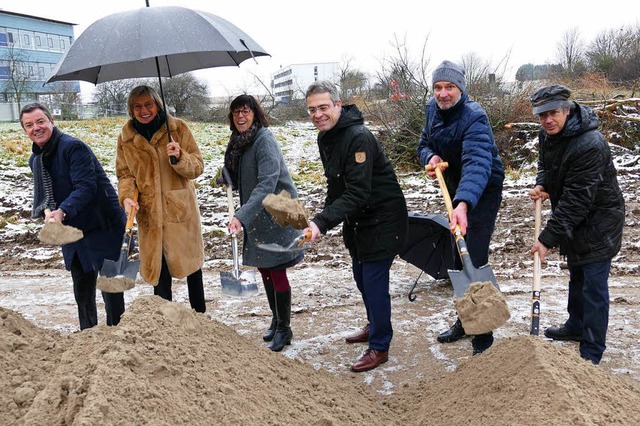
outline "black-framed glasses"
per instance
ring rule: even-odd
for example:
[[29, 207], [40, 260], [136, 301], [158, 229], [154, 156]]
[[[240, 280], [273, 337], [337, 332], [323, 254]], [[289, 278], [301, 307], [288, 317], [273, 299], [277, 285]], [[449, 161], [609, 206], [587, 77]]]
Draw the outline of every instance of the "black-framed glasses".
[[241, 115], [247, 117], [252, 111], [253, 110], [246, 108], [243, 109], [238, 109], [233, 111], [232, 113], [237, 116]]

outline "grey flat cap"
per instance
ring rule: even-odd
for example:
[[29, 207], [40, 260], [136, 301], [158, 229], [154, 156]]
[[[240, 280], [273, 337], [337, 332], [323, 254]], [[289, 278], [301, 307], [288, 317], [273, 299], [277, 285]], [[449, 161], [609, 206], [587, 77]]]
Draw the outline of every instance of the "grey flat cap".
[[530, 99], [533, 107], [533, 114], [538, 114], [555, 109], [561, 106], [564, 102], [568, 100], [571, 94], [571, 90], [564, 86], [560, 85], [554, 85], [546, 87], [540, 89], [533, 94]]

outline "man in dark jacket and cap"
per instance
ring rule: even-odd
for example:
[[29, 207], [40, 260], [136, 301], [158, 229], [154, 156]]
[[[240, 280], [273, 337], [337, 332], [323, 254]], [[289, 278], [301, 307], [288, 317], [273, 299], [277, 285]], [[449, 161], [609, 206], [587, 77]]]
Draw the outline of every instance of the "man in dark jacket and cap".
[[[66, 269], [71, 271], [74, 294], [78, 309], [80, 330], [97, 325], [96, 290], [97, 275], [105, 259], [118, 260], [126, 219], [125, 214], [119, 204], [116, 192], [95, 155], [85, 143], [62, 132], [54, 125], [54, 121], [48, 109], [39, 103], [32, 103], [23, 107], [20, 113], [21, 125], [33, 143], [29, 163], [34, 175], [34, 186], [43, 190], [34, 191], [33, 219], [43, 217], [45, 221], [54, 220], [83, 230], [83, 238], [75, 242], [63, 245], [62, 250]], [[117, 325], [125, 308], [123, 293], [103, 293], [107, 325]]]
[[405, 199], [392, 166], [374, 135], [365, 127], [362, 115], [355, 105], [343, 106], [335, 85], [326, 81], [319, 81], [311, 84], [306, 93], [306, 101], [311, 120], [319, 131], [317, 142], [328, 185], [324, 208], [311, 221], [306, 231], [312, 231], [312, 241], [319, 241], [321, 235], [343, 222], [343, 238], [352, 258], [352, 272], [366, 308], [368, 324], [359, 332], [346, 338], [347, 343], [368, 342], [368, 348], [350, 369], [355, 372], [368, 371], [388, 361], [388, 352], [393, 333], [391, 321], [391, 303], [389, 291], [389, 271], [393, 261], [404, 245], [408, 224], [408, 217]]
[[550, 198], [552, 213], [532, 249], [533, 253], [538, 252], [542, 262], [551, 248], [560, 247], [560, 254], [566, 255], [570, 276], [569, 281], [568, 310], [569, 318], [563, 325], [550, 327], [545, 330], [545, 336], [557, 340], [574, 340], [580, 342], [580, 355], [594, 364], [599, 364], [606, 347], [605, 343], [608, 324], [609, 303], [608, 280], [612, 259], [618, 252], [621, 246], [625, 211], [623, 195], [619, 187], [608, 143], [598, 129], [599, 121], [594, 111], [569, 99], [571, 91], [564, 86], [555, 85], [539, 89], [531, 98], [534, 114], [538, 116], [542, 127], [539, 133], [539, 160], [535, 187], [531, 191], [532, 200]]
[[[470, 99], [466, 92], [465, 70], [458, 64], [445, 60], [432, 73], [433, 98], [428, 101], [425, 108], [425, 123], [417, 150], [418, 156], [423, 165], [435, 166], [440, 162], [449, 162], [444, 175], [448, 192], [453, 195], [452, 203], [454, 208], [450, 223], [452, 233], [459, 225], [464, 236], [473, 266], [479, 268], [488, 263], [489, 247], [502, 197], [504, 169], [487, 115], [481, 105]], [[455, 342], [465, 336], [465, 330], [458, 318], [452, 327], [438, 336], [437, 340], [441, 343]], [[473, 354], [478, 354], [489, 348], [493, 342], [493, 332], [474, 336], [472, 340]], [[457, 269], [462, 269], [461, 260], [456, 258]], [[435, 178], [435, 172], [428, 172], [430, 177]]]

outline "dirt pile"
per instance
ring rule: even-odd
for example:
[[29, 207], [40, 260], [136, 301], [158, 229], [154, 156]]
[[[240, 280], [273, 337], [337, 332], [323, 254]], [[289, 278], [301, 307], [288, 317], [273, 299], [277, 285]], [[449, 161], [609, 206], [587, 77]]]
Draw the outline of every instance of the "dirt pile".
[[353, 424], [394, 425], [491, 424], [501, 425], [610, 424], [635, 424], [640, 417], [640, 393], [624, 380], [579, 358], [576, 352], [528, 335], [501, 340], [483, 354], [461, 361], [456, 370], [439, 378], [406, 385], [393, 396], [382, 398], [361, 385], [360, 376], [340, 377], [272, 352], [239, 335], [232, 329], [178, 303], [165, 301], [155, 296], [140, 296], [131, 304], [118, 327], [100, 326], [67, 336], [37, 328], [14, 312], [0, 308], [0, 379], [3, 389], [0, 399], [0, 417], [6, 425], [93, 424], [237, 424], [250, 425], [277, 424], [332, 425]]
[[390, 404], [391, 408], [403, 413], [403, 424], [411, 425], [478, 424], [507, 425], [546, 425], [569, 424], [573, 425], [636, 424], [640, 418], [640, 393], [622, 378], [614, 376], [582, 359], [574, 351], [563, 348], [537, 337], [526, 335], [503, 340], [484, 353], [461, 362], [455, 372], [447, 374], [435, 382], [422, 382], [417, 386], [408, 389]]
[[[136, 299], [128, 309], [118, 327], [101, 326], [71, 335], [65, 351], [46, 354], [46, 348], [56, 347], [57, 334], [36, 329], [16, 313], [4, 312], [3, 339], [0, 368], [7, 375], [3, 397], [17, 401], [12, 404], [2, 404], [0, 418], [9, 419], [8, 424], [44, 425], [49, 424], [242, 424], [246, 425], [281, 424], [337, 425], [342, 424], [393, 424], [391, 414], [360, 385], [330, 375], [257, 346], [240, 336], [232, 329], [174, 302], [167, 302], [155, 296], [144, 296]], [[21, 339], [6, 340], [4, 335], [11, 336], [12, 330]], [[26, 382], [35, 383], [28, 394], [24, 391]]]
[[0, 385], [3, 389], [0, 393], [0, 418], [3, 424], [14, 424], [25, 415], [36, 396], [44, 390], [51, 374], [56, 370], [58, 363], [68, 344], [69, 339], [53, 331], [38, 328], [18, 314], [13, 311], [0, 307]]

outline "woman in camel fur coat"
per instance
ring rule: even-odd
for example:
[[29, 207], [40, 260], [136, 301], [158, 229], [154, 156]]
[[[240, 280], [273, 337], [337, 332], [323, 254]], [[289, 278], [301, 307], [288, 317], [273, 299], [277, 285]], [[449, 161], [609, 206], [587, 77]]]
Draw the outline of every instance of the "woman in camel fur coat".
[[[206, 312], [201, 268], [204, 261], [204, 253], [199, 210], [193, 180], [203, 172], [204, 166], [202, 157], [191, 132], [185, 122], [174, 117], [168, 116], [172, 142], [168, 140], [165, 121], [167, 117], [161, 99], [151, 87], [142, 85], [132, 89], [128, 101], [128, 110], [131, 118], [123, 127], [117, 143], [116, 170], [119, 199], [127, 213], [131, 207], [137, 210], [137, 216], [141, 265], [140, 272], [143, 279], [154, 286], [154, 294], [172, 300], [172, 277], [179, 278], [187, 277], [190, 306], [198, 312]], [[133, 201], [135, 188], [139, 191], [138, 202]], [[169, 156], [176, 158], [177, 162], [173, 165]]]

